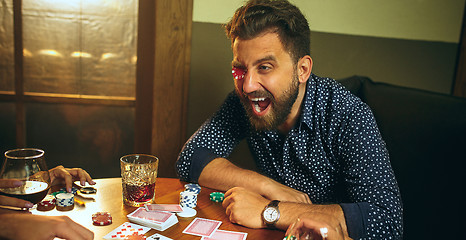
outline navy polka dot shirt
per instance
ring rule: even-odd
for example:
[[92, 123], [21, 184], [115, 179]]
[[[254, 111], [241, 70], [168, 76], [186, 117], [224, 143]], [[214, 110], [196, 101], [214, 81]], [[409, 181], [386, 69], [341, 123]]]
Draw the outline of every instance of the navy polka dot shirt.
[[357, 239], [400, 239], [402, 235], [402, 209], [399, 189], [391, 167], [387, 150], [372, 113], [368, 106], [333, 79], [319, 77], [312, 74], [307, 83], [303, 109], [299, 120], [286, 136], [277, 131], [257, 132], [251, 129], [247, 116], [235, 92], [230, 93], [218, 112], [205, 122], [195, 134], [188, 140], [180, 154], [176, 166], [179, 177], [184, 181], [197, 182], [202, 169], [212, 160], [219, 157], [228, 158], [234, 148], [242, 139], [246, 139], [257, 165], [261, 173], [283, 184], [308, 194], [314, 204], [327, 204], [338, 203], [343, 208], [350, 237]]

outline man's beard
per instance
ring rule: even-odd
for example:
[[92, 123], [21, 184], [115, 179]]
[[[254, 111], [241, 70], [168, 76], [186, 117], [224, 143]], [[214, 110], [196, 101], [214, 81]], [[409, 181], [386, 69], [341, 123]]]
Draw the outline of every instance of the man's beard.
[[[291, 111], [292, 107], [296, 100], [299, 92], [299, 82], [297, 74], [293, 74], [293, 80], [288, 89], [283, 92], [281, 96], [281, 100], [276, 100], [271, 93], [265, 90], [258, 91], [248, 94], [243, 93], [245, 92], [239, 93], [237, 89], [236, 92], [240, 98], [242, 104], [249, 118], [252, 127], [257, 131], [268, 131], [277, 129], [280, 125], [284, 123]], [[270, 99], [270, 112], [263, 116], [259, 117], [254, 114], [251, 103], [248, 98], [248, 95], [255, 97], [264, 97]]]

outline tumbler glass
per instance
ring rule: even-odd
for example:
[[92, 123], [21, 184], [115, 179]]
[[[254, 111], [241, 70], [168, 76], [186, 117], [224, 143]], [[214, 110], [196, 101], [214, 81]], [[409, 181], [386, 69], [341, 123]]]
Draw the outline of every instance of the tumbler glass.
[[145, 204], [153, 203], [155, 198], [155, 189], [158, 167], [158, 158], [152, 155], [140, 154], [130, 154], [132, 155], [127, 155], [120, 158], [122, 182], [122, 191], [123, 203], [130, 206], [139, 207]]

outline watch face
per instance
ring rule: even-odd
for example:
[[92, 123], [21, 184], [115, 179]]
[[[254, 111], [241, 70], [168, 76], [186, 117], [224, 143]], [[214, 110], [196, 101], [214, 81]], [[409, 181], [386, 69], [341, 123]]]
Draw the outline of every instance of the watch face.
[[279, 211], [278, 213], [277, 209], [271, 207], [264, 210], [263, 216], [265, 220], [266, 221], [272, 223], [270, 222], [274, 222], [278, 219], [279, 215]]

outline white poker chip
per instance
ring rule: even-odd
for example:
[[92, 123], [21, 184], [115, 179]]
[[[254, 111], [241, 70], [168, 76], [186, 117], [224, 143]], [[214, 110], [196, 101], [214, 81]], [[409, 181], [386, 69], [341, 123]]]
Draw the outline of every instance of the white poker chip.
[[56, 205], [60, 207], [65, 207], [69, 206], [74, 205], [74, 195], [71, 193], [60, 193], [55, 196], [56, 200]]
[[179, 217], [183, 217], [186, 218], [196, 216], [197, 212], [195, 209], [187, 207], [182, 207], [183, 211], [182, 212], [178, 212], [176, 213]]

